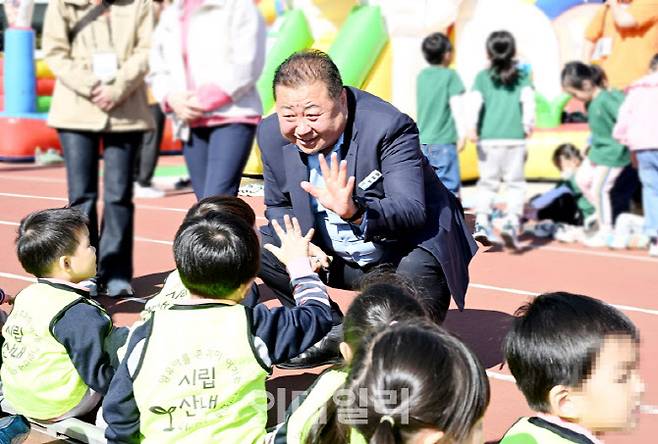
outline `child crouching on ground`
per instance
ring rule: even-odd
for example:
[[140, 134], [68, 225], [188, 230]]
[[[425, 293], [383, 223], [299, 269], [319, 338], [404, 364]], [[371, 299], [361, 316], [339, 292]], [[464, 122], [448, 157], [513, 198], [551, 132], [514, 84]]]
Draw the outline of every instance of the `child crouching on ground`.
[[103, 414], [107, 423], [106, 436], [109, 443], [121, 442], [168, 443], [233, 442], [245, 443], [261, 442], [264, 437], [267, 418], [267, 395], [264, 384], [273, 365], [298, 355], [325, 335], [332, 327], [331, 309], [325, 287], [311, 268], [309, 260], [309, 241], [312, 231], [303, 237], [296, 219], [284, 218], [285, 230], [273, 223], [282, 247], [265, 246], [288, 267], [297, 306], [269, 309], [260, 303], [252, 309], [239, 304], [252, 284], [259, 268], [260, 248], [256, 232], [241, 218], [227, 214], [217, 214], [212, 217], [192, 219], [181, 226], [174, 241], [174, 254], [178, 273], [190, 296], [165, 310], [158, 311], [132, 334], [126, 353], [103, 404]]
[[54, 421], [85, 414], [94, 408], [106, 392], [114, 373], [106, 347], [106, 342], [113, 330], [111, 318], [102, 307], [89, 298], [88, 290], [76, 284], [96, 275], [96, 251], [90, 244], [87, 218], [78, 210], [69, 208], [43, 210], [31, 214], [21, 221], [17, 241], [18, 258], [25, 270], [38, 278], [36, 283], [27, 287], [16, 296], [13, 309], [2, 330], [5, 342], [2, 348], [2, 380], [4, 397], [18, 413], [37, 420]]
[[596, 435], [604, 432], [624, 430], [633, 427], [636, 421], [644, 386], [638, 372], [639, 362], [639, 333], [631, 321], [615, 308], [593, 298], [566, 293], [551, 293], [542, 295], [516, 312], [517, 317], [504, 345], [506, 361], [530, 407], [537, 412], [537, 416], [521, 418], [506, 434], [500, 444], [562, 443], [601, 444]]

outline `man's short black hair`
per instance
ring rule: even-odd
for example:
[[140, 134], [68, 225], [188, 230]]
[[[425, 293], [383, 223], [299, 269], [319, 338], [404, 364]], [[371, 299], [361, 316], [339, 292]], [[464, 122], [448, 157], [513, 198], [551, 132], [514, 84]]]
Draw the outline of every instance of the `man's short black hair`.
[[241, 218], [227, 213], [215, 213], [186, 221], [178, 230], [173, 247], [176, 264], [182, 283], [192, 294], [210, 298], [224, 298], [230, 295], [242, 285], [255, 277], [260, 266], [260, 250], [258, 238], [253, 228]]
[[432, 65], [439, 65], [443, 64], [446, 54], [452, 51], [452, 44], [446, 35], [438, 32], [429, 35], [423, 40], [421, 48], [424, 57], [427, 62]]
[[88, 229], [88, 219], [80, 210], [73, 208], [58, 208], [37, 211], [30, 214], [21, 221], [16, 241], [18, 258], [25, 271], [37, 277], [46, 277], [61, 256], [73, 254], [79, 245], [78, 237], [80, 232]]
[[324, 83], [327, 89], [329, 97], [337, 101], [343, 89], [343, 82], [338, 68], [327, 54], [319, 50], [310, 49], [297, 52], [288, 57], [276, 70], [273, 81], [273, 90], [275, 100], [276, 98], [276, 87], [279, 85], [292, 88], [314, 83], [318, 81]]
[[639, 333], [633, 323], [617, 309], [599, 300], [590, 297], [562, 292], [543, 294], [518, 309], [513, 325], [504, 342], [504, 349], [506, 360], [519, 388], [523, 393], [530, 407], [536, 411], [548, 413], [550, 408], [548, 398], [550, 390], [557, 385], [572, 387], [580, 387], [585, 380], [591, 376], [605, 338], [615, 335], [626, 336], [634, 342], [639, 342]]

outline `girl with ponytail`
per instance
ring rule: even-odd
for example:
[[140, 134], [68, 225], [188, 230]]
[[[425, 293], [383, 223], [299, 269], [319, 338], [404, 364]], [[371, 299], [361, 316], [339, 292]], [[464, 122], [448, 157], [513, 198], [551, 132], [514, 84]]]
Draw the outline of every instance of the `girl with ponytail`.
[[486, 49], [490, 66], [477, 75], [470, 95], [473, 109], [472, 126], [469, 132], [469, 137], [477, 146], [480, 178], [478, 182], [478, 199], [476, 203], [476, 220], [474, 238], [485, 246], [500, 243], [500, 238], [493, 233], [491, 217], [494, 200], [503, 181], [507, 184], [506, 204], [507, 210], [500, 233], [506, 246], [513, 249], [518, 249], [517, 239], [524, 204], [526, 184], [524, 174], [524, 168], [526, 156], [526, 139], [533, 132], [535, 109], [534, 94], [529, 74], [517, 66], [515, 39], [509, 31], [495, 31], [487, 38]]
[[291, 403], [284, 422], [277, 428], [269, 442], [273, 444], [301, 444], [305, 441], [313, 425], [319, 418], [323, 406], [346, 381], [353, 357], [377, 334], [392, 324], [407, 320], [427, 318], [426, 306], [411, 282], [400, 276], [383, 268], [377, 268], [364, 276], [361, 282], [361, 294], [354, 299], [345, 315], [343, 325], [344, 338], [339, 347], [344, 361], [322, 373], [311, 387]]
[[575, 61], [566, 64], [561, 75], [562, 88], [576, 99], [585, 103], [588, 115], [588, 122], [591, 132], [591, 147], [575, 178], [578, 185], [587, 199], [592, 203], [596, 210], [596, 219], [598, 230], [584, 240], [585, 244], [592, 247], [606, 246], [612, 233], [613, 219], [611, 192], [616, 181], [623, 169], [630, 164], [630, 151], [613, 137], [613, 131], [624, 96], [621, 91], [607, 88], [607, 80], [604, 72], [600, 67]]
[[426, 321], [397, 323], [376, 336], [367, 347], [355, 356], [351, 372], [344, 389], [338, 391], [325, 407], [324, 421], [315, 424], [306, 444], [370, 443], [379, 444], [437, 443], [448, 444], [482, 444], [482, 419], [489, 402], [489, 385], [485, 370], [475, 355], [459, 340], [436, 325]]

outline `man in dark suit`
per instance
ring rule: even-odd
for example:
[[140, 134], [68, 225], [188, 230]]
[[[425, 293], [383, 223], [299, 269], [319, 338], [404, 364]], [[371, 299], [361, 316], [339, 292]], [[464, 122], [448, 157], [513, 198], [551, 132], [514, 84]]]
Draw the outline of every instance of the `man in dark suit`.
[[[321, 276], [331, 287], [355, 289], [361, 276], [376, 265], [389, 264], [420, 287], [426, 308], [439, 324], [445, 317], [452, 295], [458, 307], [462, 310], [468, 282], [468, 265], [477, 248], [465, 224], [459, 203], [438, 179], [420, 150], [417, 128], [413, 120], [380, 98], [355, 88], [343, 87], [338, 69], [327, 55], [318, 51], [304, 51], [290, 56], [277, 70], [274, 80], [276, 114], [263, 120], [256, 131], [264, 165], [266, 216], [270, 224], [261, 227], [262, 242], [279, 245], [270, 222], [289, 215], [297, 218], [304, 232], [315, 229], [313, 242], [334, 259], [330, 264], [325, 255], [318, 251], [317, 260], [326, 270]], [[260, 276], [286, 306], [294, 304], [286, 270], [267, 250], [263, 250]], [[318, 359], [307, 355], [297, 365], [302, 366]], [[343, 316], [335, 306], [334, 323], [339, 325]]]

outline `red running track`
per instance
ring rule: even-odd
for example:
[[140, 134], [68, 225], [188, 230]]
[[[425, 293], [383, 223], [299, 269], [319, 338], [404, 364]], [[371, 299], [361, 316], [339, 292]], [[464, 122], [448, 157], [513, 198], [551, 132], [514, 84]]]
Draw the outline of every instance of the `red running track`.
[[[480, 250], [471, 267], [471, 285], [467, 297], [467, 310], [461, 313], [452, 307], [445, 324], [475, 350], [489, 371], [492, 393], [492, 400], [485, 418], [486, 440], [497, 441], [516, 418], [530, 412], [505, 367], [501, 368], [500, 344], [515, 308], [539, 292], [562, 290], [590, 295], [621, 307], [640, 329], [642, 337], [641, 356], [641, 371], [647, 386], [638, 428], [628, 434], [609, 434], [604, 441], [611, 444], [655, 442], [658, 431], [658, 358], [656, 354], [658, 338], [658, 260], [650, 258], [643, 252], [594, 250], [554, 243], [531, 245], [521, 254]], [[12, 295], [27, 285], [30, 278], [21, 268], [14, 254], [14, 241], [18, 222], [29, 212], [40, 209], [67, 205], [65, 174], [63, 167], [42, 168], [21, 164], [0, 164], [0, 251], [5, 252], [0, 258], [0, 285]], [[172, 266], [171, 240], [186, 210], [195, 200], [192, 193], [172, 193], [161, 199], [152, 200], [136, 199], [135, 285], [139, 297], [155, 293]], [[271, 391], [283, 387], [288, 391], [306, 388], [320, 369], [302, 372], [283, 371], [276, 369], [268, 385]], [[142, 306], [136, 302], [103, 300], [118, 325], [132, 324]], [[331, 294], [345, 310], [352, 296], [350, 292], [332, 290]], [[262, 198], [246, 198], [256, 211], [260, 222], [264, 221]], [[164, 157], [160, 164], [182, 164], [181, 157]]]

